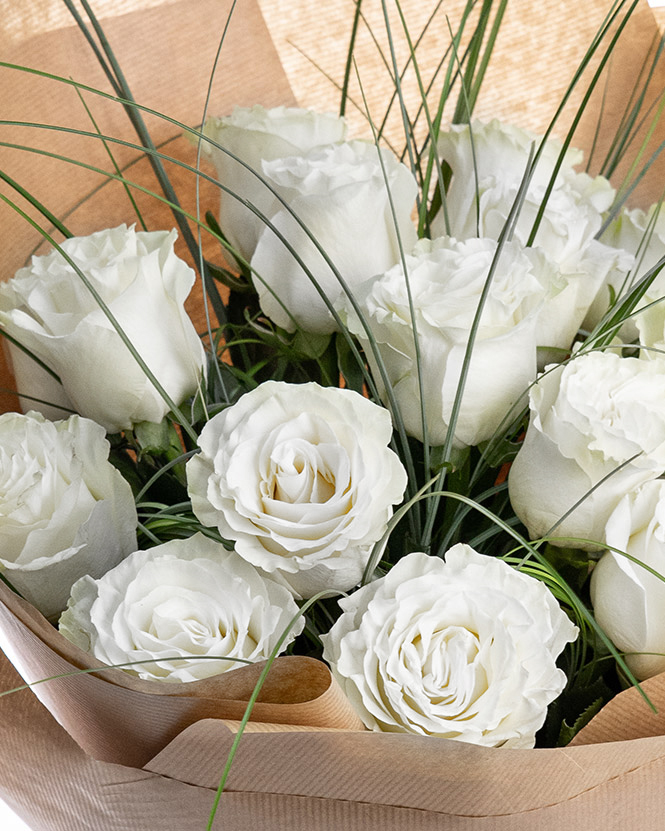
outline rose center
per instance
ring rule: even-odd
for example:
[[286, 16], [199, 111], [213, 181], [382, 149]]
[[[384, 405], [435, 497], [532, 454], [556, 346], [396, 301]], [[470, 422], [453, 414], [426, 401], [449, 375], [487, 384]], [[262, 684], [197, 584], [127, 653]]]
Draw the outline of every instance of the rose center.
[[442, 690], [456, 683], [468, 667], [473, 664], [479, 652], [478, 636], [464, 627], [450, 626], [436, 633], [432, 640], [431, 644], [423, 664], [423, 679], [426, 686], [433, 690]]
[[150, 619], [149, 634], [164, 644], [170, 644], [183, 648], [187, 651], [197, 652], [201, 649], [206, 652], [212, 640], [217, 639], [235, 641], [237, 633], [228, 627], [225, 623], [215, 616], [213, 620], [206, 621], [201, 614], [195, 614], [190, 603], [179, 597], [172, 597], [162, 602], [154, 609]]
[[272, 499], [293, 504], [308, 503], [325, 503], [335, 494], [335, 476], [321, 457], [317, 447], [308, 443], [286, 443], [274, 449], [270, 459], [270, 494]]

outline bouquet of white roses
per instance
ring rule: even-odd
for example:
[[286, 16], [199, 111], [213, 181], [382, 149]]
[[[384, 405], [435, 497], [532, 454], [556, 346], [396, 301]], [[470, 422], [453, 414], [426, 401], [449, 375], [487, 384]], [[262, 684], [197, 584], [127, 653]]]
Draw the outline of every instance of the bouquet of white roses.
[[[467, 2], [440, 63], [427, 80], [417, 50], [437, 12], [417, 38], [385, 16], [389, 47], [384, 57], [396, 93], [381, 117], [351, 93], [352, 60], [364, 11], [357, 2], [339, 116], [291, 106], [245, 106], [182, 128], [186, 162], [156, 144], [146, 123], [159, 113], [136, 103], [93, 8], [64, 0], [104, 70], [139, 139], [121, 141], [95, 121], [95, 88], [43, 71], [40, 79], [74, 87], [91, 124], [71, 135], [101, 145], [114, 162], [108, 177], [126, 189], [127, 221], [82, 233], [5, 171], [6, 207], [37, 228], [47, 244], [0, 286], [0, 320], [23, 412], [0, 415], [3, 602], [18, 624], [4, 632], [3, 648], [34, 690], [85, 750], [106, 761], [145, 765], [186, 727], [211, 717], [241, 722], [220, 772], [222, 791], [254, 720], [455, 740], [470, 745], [520, 749], [568, 744], [619, 691], [665, 670], [664, 566], [665, 378], [662, 262], [665, 250], [660, 201], [643, 211], [630, 208], [634, 188], [653, 173], [646, 142], [635, 151], [639, 129], [655, 132], [662, 102], [652, 104], [639, 83], [604, 159], [599, 144], [587, 169], [574, 130], [636, 5], [617, 2], [608, 13], [563, 99], [587, 90], [570, 126], [555, 119], [543, 136], [503, 121], [475, 119], [474, 109], [504, 14], [506, 1]], [[116, 156], [129, 146], [140, 151], [162, 193], [138, 183]], [[178, 227], [154, 226], [134, 190], [165, 203]], [[198, 183], [194, 210], [181, 207], [169, 164]], [[351, 102], [367, 117], [366, 136], [350, 138], [344, 112]], [[392, 107], [401, 110], [403, 147], [386, 131]], [[205, 314], [192, 323], [188, 296], [197, 284]], [[404, 87], [411, 72], [420, 97], [411, 113]], [[393, 48], [398, 29], [409, 48], [402, 66]], [[56, 125], [6, 121], [14, 126], [60, 132]], [[79, 158], [42, 149], [39, 154], [83, 166]], [[647, 81], [660, 69], [657, 55], [643, 64]], [[623, 181], [614, 175], [625, 158], [632, 163]], [[40, 645], [20, 647], [19, 630]]]

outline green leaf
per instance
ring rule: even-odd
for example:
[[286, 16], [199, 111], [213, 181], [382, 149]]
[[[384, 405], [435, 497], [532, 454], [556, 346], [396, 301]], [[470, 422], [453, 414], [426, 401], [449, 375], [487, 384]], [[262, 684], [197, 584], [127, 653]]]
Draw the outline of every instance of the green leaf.
[[364, 381], [363, 368], [359, 363], [356, 356], [352, 351], [346, 339], [341, 336], [336, 336], [335, 343], [338, 369], [345, 381], [346, 387], [362, 394], [364, 386]]
[[545, 558], [573, 589], [579, 592], [588, 578], [590, 561], [588, 553], [580, 549], [555, 546], [548, 543], [542, 548], [542, 553]]
[[513, 461], [523, 443], [515, 440], [512, 434], [501, 436], [497, 441], [490, 441], [481, 443], [479, 447], [483, 454], [483, 458], [486, 465], [490, 468], [497, 468], [505, 464]]
[[600, 697], [590, 704], [577, 718], [571, 726], [565, 718], [562, 722], [557, 742], [557, 746], [567, 746], [577, 733], [590, 722], [593, 717], [600, 711], [606, 702], [606, 699]]
[[243, 293], [254, 292], [253, 286], [247, 280], [220, 266], [214, 264], [206, 260], [205, 263], [208, 274], [214, 279], [236, 292]]
[[549, 706], [544, 727], [538, 732], [536, 746], [566, 746], [572, 739], [602, 708], [614, 695], [616, 691], [611, 689], [602, 676], [597, 677], [592, 681], [584, 677], [588, 673], [584, 672], [575, 678], [578, 683], [565, 689], [563, 693]]
[[460, 470], [468, 461], [469, 453], [469, 447], [463, 447], [459, 448], [454, 446], [448, 451], [444, 445], [432, 447], [430, 458], [430, 467], [433, 472], [437, 472], [443, 469], [453, 472]]
[[137, 423], [134, 427], [134, 435], [141, 451], [142, 455], [170, 457], [175, 449], [179, 456], [183, 451], [179, 436], [172, 423], [168, 419], [164, 419], [158, 423], [145, 421]]
[[298, 329], [295, 334], [292, 343], [293, 348], [299, 356], [305, 359], [318, 359], [323, 356], [330, 343], [331, 335], [324, 335], [307, 332]]

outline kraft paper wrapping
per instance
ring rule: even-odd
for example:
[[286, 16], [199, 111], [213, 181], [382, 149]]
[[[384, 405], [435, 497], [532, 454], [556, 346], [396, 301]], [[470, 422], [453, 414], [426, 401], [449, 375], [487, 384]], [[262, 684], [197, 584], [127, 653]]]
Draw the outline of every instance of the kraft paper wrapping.
[[[635, 820], [647, 831], [662, 829], [662, 784], [665, 773], [665, 717], [653, 713], [636, 689], [620, 694], [564, 749], [522, 751], [478, 748], [451, 741], [363, 732], [323, 664], [300, 658], [280, 658], [272, 670], [240, 745], [215, 823], [215, 828], [288, 830], [419, 829], [618, 829]], [[0, 585], [0, 690], [28, 682], [60, 674], [64, 677], [0, 698], [0, 794], [37, 831], [204, 830], [222, 769], [259, 670], [253, 667], [191, 685], [162, 685], [140, 681], [116, 670], [70, 674], [96, 665], [64, 639], [33, 609]], [[259, 0], [280, 54], [275, 51], [255, 0], [241, 0], [223, 51], [210, 111], [221, 114], [237, 104], [294, 102], [289, 80], [300, 103], [334, 110], [338, 95], [310, 61], [339, 79], [348, 38], [351, 3], [331, 0], [325, 5], [287, 0]], [[207, 77], [231, 0], [96, 0], [137, 100], [191, 124], [200, 123]], [[543, 130], [574, 68], [610, 4], [604, 0], [587, 0], [583, 9], [571, 0], [512, 0], [500, 38], [495, 64], [476, 112], [480, 118], [501, 117], [537, 130]], [[36, 194], [78, 234], [133, 219], [123, 192], [94, 173], [0, 147], [0, 167]], [[57, 0], [18, 4], [4, 2], [0, 50], [2, 59], [30, 65], [106, 89], [105, 81], [77, 31], [69, 26]], [[1, 69], [0, 98], [4, 118], [91, 127], [74, 92], [50, 81]], [[605, 111], [615, 118], [658, 29], [643, 3], [611, 68]], [[61, 133], [4, 127], [0, 140], [40, 146], [108, 168], [98, 142]], [[3, 278], [11, 276], [41, 240], [15, 213], [2, 207]], [[390, 86], [363, 32], [359, 44], [359, 74], [373, 104]], [[150, 119], [152, 133], [174, 156], [193, 162], [194, 152], [172, 125]], [[120, 109], [85, 95], [105, 133], [131, 137]], [[127, 147], [113, 151], [135, 180], [154, 188], [151, 170]], [[665, 714], [665, 675], [642, 685], [653, 704]], [[445, 31], [433, 27], [420, 61], [434, 65]], [[176, 171], [176, 189], [191, 212], [195, 204], [192, 177]], [[153, 226], [172, 227], [169, 211], [141, 198]], [[428, 16], [429, 4], [403, 0], [405, 12], [416, 28]], [[588, 118], [574, 143], [589, 149], [595, 125]], [[375, 32], [380, 29], [380, 2], [369, 0], [364, 5]], [[638, 197], [643, 205], [661, 196], [659, 176]], [[202, 205], [216, 205], [215, 188], [204, 185]], [[452, 0], [445, 10], [454, 21], [462, 3]], [[663, 71], [654, 78], [656, 94], [663, 90]], [[12, 397], [2, 402], [5, 408], [16, 407]], [[15, 197], [3, 184], [0, 192]]]
[[[0, 584], [0, 645], [27, 683], [33, 683], [49, 677], [55, 680], [34, 685], [34, 693], [84, 750], [97, 759], [136, 766], [142, 765], [187, 726], [203, 718], [241, 719], [264, 665], [245, 666], [215, 677], [192, 683], [164, 683], [144, 681], [115, 668], [98, 673], [80, 672], [98, 667], [99, 663], [63, 638], [34, 608]], [[313, 659], [293, 656], [280, 658], [272, 667], [251, 715], [255, 721], [357, 730], [363, 727], [324, 664]]]
[[[619, 830], [632, 820], [648, 831], [662, 829], [662, 784], [665, 773], [665, 738], [659, 737], [553, 750], [489, 750], [441, 740], [383, 734], [320, 731], [312, 733], [249, 733], [242, 738], [214, 828], [236, 831], [353, 831], [363, 829], [394, 831], [487, 831]], [[0, 779], [3, 797], [37, 831], [155, 831], [203, 831], [234, 734], [223, 721], [201, 720], [185, 730], [141, 769], [95, 761], [83, 752], [28, 690], [4, 698], [0, 732]], [[0, 671], [2, 688], [10, 688], [21, 680], [6, 661]]]

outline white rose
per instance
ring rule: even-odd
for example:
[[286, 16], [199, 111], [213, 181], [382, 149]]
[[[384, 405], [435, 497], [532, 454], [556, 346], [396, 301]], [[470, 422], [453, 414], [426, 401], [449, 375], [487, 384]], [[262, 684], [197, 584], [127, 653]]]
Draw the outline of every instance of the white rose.
[[[582, 325], [589, 323], [589, 312], [599, 291], [612, 275], [631, 266], [632, 258], [627, 253], [600, 243], [594, 238], [601, 225], [602, 215], [597, 206], [580, 198], [579, 194], [566, 185], [551, 192], [534, 242], [558, 268], [565, 283], [565, 288], [541, 319], [541, 324], [548, 326], [555, 321], [558, 330], [565, 332], [565, 337], [557, 337], [557, 332], [542, 333], [539, 345], [569, 350], [576, 334]], [[481, 192], [477, 227], [480, 237], [498, 239], [507, 222], [518, 192], [518, 183], [508, 187], [488, 179], [486, 189]], [[512, 237], [516, 241], [526, 246], [545, 195], [545, 187], [529, 190], [524, 199]], [[540, 368], [546, 363], [560, 360], [563, 353], [551, 350], [541, 355]], [[456, 215], [455, 206], [450, 203], [449, 210]]]
[[386, 576], [369, 584], [340, 601], [343, 613], [324, 640], [323, 656], [366, 726], [376, 731], [405, 732], [453, 739], [487, 746], [533, 747], [536, 731], [543, 725], [548, 705], [563, 691], [567, 677], [554, 663], [566, 644], [576, 639], [577, 631], [544, 584], [511, 568], [502, 560], [482, 555], [460, 543], [448, 551], [444, 560], [416, 552], [401, 559]]
[[[342, 141], [345, 137], [346, 129], [344, 119], [330, 114], [320, 114], [306, 109], [279, 107], [268, 109], [258, 105], [250, 108], [235, 108], [230, 116], [208, 119], [203, 130], [204, 134], [243, 162], [262, 177], [262, 162], [309, 152], [313, 148]], [[205, 141], [201, 146], [216, 167], [220, 183], [257, 208], [268, 218], [278, 209], [279, 203], [261, 180], [226, 152]], [[220, 227], [233, 247], [249, 262], [254, 252], [258, 238], [265, 227], [264, 221], [229, 194], [221, 191]]]
[[[440, 132], [437, 145], [440, 157], [450, 166], [453, 174], [447, 197], [455, 207], [455, 213], [449, 217], [455, 225], [450, 232], [458, 237], [475, 236], [475, 208], [477, 188], [489, 179], [499, 178], [503, 183], [511, 185], [519, 184], [524, 177], [531, 150], [537, 151], [543, 138], [522, 128], [493, 119], [486, 123], [474, 120], [471, 125], [465, 124], [451, 125], [448, 131]], [[547, 141], [533, 172], [530, 188], [539, 189], [548, 185], [562, 148], [561, 142], [553, 138]], [[568, 148], [562, 166], [557, 176], [556, 185], [560, 186], [575, 173], [573, 167], [582, 161], [583, 155], [579, 150]], [[436, 221], [441, 222], [443, 218], [440, 213]], [[463, 227], [469, 230], [465, 233], [461, 232]]]
[[[478, 231], [477, 222], [498, 209], [501, 203], [507, 203], [507, 212], [503, 204], [499, 210], [507, 215], [525, 173], [531, 150], [538, 150], [543, 137], [517, 127], [493, 120], [488, 123], [475, 121], [470, 125], [452, 125], [449, 131], [440, 133], [438, 144], [439, 156], [450, 166], [453, 175], [447, 194], [448, 218], [451, 223], [450, 233], [460, 239], [480, 235], [490, 236], [489, 231]], [[569, 147], [556, 178], [551, 198], [564, 194], [586, 209], [586, 217], [581, 228], [570, 226], [575, 239], [582, 231], [588, 240], [600, 226], [600, 214], [609, 208], [615, 192], [604, 177], [592, 178], [573, 169], [583, 158], [581, 151]], [[545, 144], [540, 157], [537, 161], [527, 188], [527, 201], [540, 205], [542, 195], [548, 186], [562, 147], [558, 140], [550, 138]], [[518, 225], [523, 235], [530, 232], [535, 217], [520, 219]], [[435, 219], [432, 233], [445, 234], [443, 211]], [[554, 209], [555, 223], [565, 221], [563, 204], [560, 209]], [[546, 214], [553, 209], [549, 202]], [[596, 224], [595, 230], [591, 230], [590, 224]], [[483, 197], [488, 204], [483, 208]]]
[[[18, 271], [15, 277], [0, 286], [0, 326], [58, 374], [73, 409], [103, 425], [108, 432], [117, 432], [141, 421], [160, 422], [169, 409], [74, 269], [56, 250], [44, 256], [33, 257], [31, 265]], [[197, 390], [204, 362], [203, 347], [183, 306], [196, 275], [173, 251], [176, 232], [136, 232], [124, 225], [62, 242], [62, 248], [88, 278], [110, 310], [139, 354], [177, 405]], [[18, 386], [35, 390], [30, 377], [18, 376]]]
[[[609, 272], [595, 298], [584, 323], [585, 328], [592, 329], [609, 309], [611, 302], [624, 297], [636, 284], [665, 254], [665, 213], [653, 204], [646, 212], [639, 209], [623, 211], [610, 225], [602, 237], [603, 243], [619, 250], [630, 258]], [[665, 273], [661, 271], [649, 288], [646, 294], [638, 304], [638, 309], [665, 295]], [[621, 328], [621, 337], [626, 343], [638, 338], [639, 317], [628, 319]], [[650, 330], [653, 325], [651, 321], [646, 325]]]
[[[602, 543], [606, 521], [619, 500], [627, 491], [662, 474], [665, 469], [665, 363], [620, 357], [610, 352], [593, 352], [574, 358], [567, 365], [548, 370], [530, 391], [530, 421], [526, 437], [509, 473], [509, 494], [514, 511], [527, 528], [532, 539], [545, 535], [580, 499], [584, 501], [552, 532], [555, 537], [584, 538]], [[592, 550], [599, 546], [588, 543], [585, 547]]]
[[624, 656], [627, 664], [638, 679], [642, 680], [665, 670], [665, 581], [643, 568], [641, 562], [665, 577], [665, 481], [649, 481], [633, 492], [626, 494], [609, 517], [606, 528], [606, 543], [638, 561], [634, 562], [620, 553], [607, 550], [594, 569], [591, 581], [591, 596], [596, 620], [618, 649], [630, 653], [661, 653], [657, 654], [629, 654]]
[[[533, 243], [543, 249], [551, 259], [556, 262], [564, 273], [575, 273], [587, 257], [587, 247], [593, 259], [609, 258], [609, 263], [600, 275], [595, 274], [602, 262], [598, 264], [592, 273], [589, 306], [599, 286], [599, 282], [622, 258], [616, 250], [597, 242], [594, 238], [602, 223], [602, 211], [592, 201], [583, 199], [577, 191], [567, 186], [563, 186], [552, 191], [548, 198], [547, 205]], [[497, 239], [505, 226], [518, 193], [519, 183], [505, 184], [499, 180], [488, 180], [484, 189], [480, 192], [479, 219], [479, 235]], [[526, 246], [546, 193], [546, 188], [529, 188], [522, 204], [512, 237]], [[611, 204], [613, 191], [607, 182], [606, 199], [600, 203], [603, 211]], [[475, 231], [467, 236], [476, 236]]]
[[298, 594], [306, 598], [321, 590], [345, 590], [359, 583], [372, 546], [383, 536], [394, 504], [400, 502], [406, 486], [406, 475], [398, 456], [387, 447], [393, 433], [389, 413], [355, 392], [308, 383], [300, 385], [269, 381], [253, 390], [209, 421], [199, 436], [200, 453], [187, 463], [187, 479], [194, 512], [203, 525], [216, 526], [224, 538], [234, 540], [238, 554], [268, 573], [278, 572]]
[[108, 462], [109, 446], [102, 428], [94, 422], [76, 416], [54, 423], [46, 420], [38, 413], [22, 414], [6, 413], [0, 417], [0, 534], [2, 541], [0, 568], [11, 584], [48, 618], [59, 613], [65, 608], [72, 584], [84, 574], [99, 576], [115, 565], [136, 547], [137, 518], [132, 491], [119, 472]]
[[[472, 239], [462, 242], [442, 237], [432, 243], [420, 242], [412, 256], [406, 256], [409, 292], [401, 264], [361, 286], [355, 296], [376, 341], [408, 433], [423, 441], [416, 352], [411, 306], [415, 315], [429, 444], [444, 444], [472, 323], [497, 247], [493, 240]], [[509, 242], [501, 253], [476, 337], [455, 434], [457, 444], [474, 445], [490, 437], [536, 377], [536, 348], [541, 306], [558, 285], [558, 273], [539, 252]], [[347, 302], [345, 313], [350, 330], [363, 342], [376, 382], [382, 382], [363, 328]], [[379, 386], [386, 402], [385, 390]]]
[[[407, 252], [417, 240], [411, 214], [418, 188], [412, 173], [388, 151], [381, 150], [381, 160], [375, 145], [362, 142], [349, 142], [314, 151], [305, 156], [280, 159], [263, 165], [265, 173], [326, 254], [352, 291], [362, 281], [391, 267], [400, 260], [399, 239]], [[259, 240], [251, 264], [262, 310], [278, 325], [291, 332], [298, 327], [310, 332], [329, 333], [336, 329], [335, 321], [308, 274], [271, 229], [265, 228]], [[306, 232], [286, 208], [280, 208], [270, 220], [295, 250], [330, 302], [334, 303], [343, 291], [338, 279]]]
[[[614, 269], [630, 267], [631, 257], [594, 240], [602, 224], [603, 214], [611, 205], [615, 191], [604, 177], [591, 178], [586, 173], [577, 173], [573, 166], [583, 159], [580, 151], [569, 149], [547, 200], [546, 210], [540, 219], [535, 242], [559, 268], [567, 281], [566, 291], [559, 296], [560, 314], [567, 310], [570, 330], [573, 336], [584, 321], [598, 291]], [[525, 130], [493, 121], [488, 124], [457, 125], [440, 137], [439, 151], [454, 173], [446, 199], [450, 233], [460, 240], [477, 236], [497, 239], [505, 226], [518, 194], [532, 145], [537, 149], [542, 139]], [[546, 195], [552, 173], [561, 149], [558, 141], [550, 139], [546, 144], [522, 200], [511, 237], [526, 246]], [[445, 234], [447, 228], [442, 210], [432, 224], [432, 233]], [[572, 335], [565, 347], [570, 347]], [[555, 360], [556, 352], [548, 356]]]
[[[104, 662], [112, 665], [136, 661], [147, 662], [128, 669], [145, 679], [188, 682], [232, 670], [243, 664], [233, 660], [210, 660], [215, 657], [256, 662], [267, 659], [299, 609], [288, 590], [262, 575], [233, 552], [200, 534], [183, 540], [174, 540], [144, 551], [137, 551], [97, 581], [85, 576], [74, 585], [69, 606], [60, 619], [60, 632], [71, 641]], [[304, 621], [302, 617], [285, 640], [283, 649], [302, 631]]]

